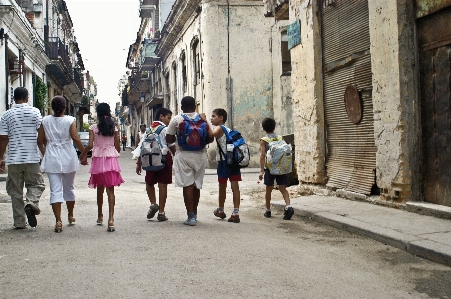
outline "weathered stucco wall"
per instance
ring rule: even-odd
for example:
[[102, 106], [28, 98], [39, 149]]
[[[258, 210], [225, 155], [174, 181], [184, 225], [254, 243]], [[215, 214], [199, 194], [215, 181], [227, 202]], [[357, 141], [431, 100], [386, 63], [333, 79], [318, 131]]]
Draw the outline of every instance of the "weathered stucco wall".
[[369, 1], [370, 32], [373, 81], [374, 137], [377, 148], [376, 163], [376, 174], [377, 184], [381, 191], [381, 198], [401, 201], [420, 198], [419, 161], [420, 154], [418, 116], [419, 112], [416, 89], [415, 48], [413, 5], [410, 1]]
[[317, 1], [301, 0], [290, 1], [290, 21], [300, 20], [301, 26], [301, 44], [298, 45], [291, 49], [292, 71], [292, 87], [293, 117], [295, 137], [296, 154], [295, 158], [299, 181], [311, 183], [325, 183], [327, 179], [325, 169], [325, 154], [324, 115], [323, 107], [321, 46], [320, 21], [317, 15]]
[[[264, 9], [262, 1], [230, 1], [230, 7], [226, 0], [220, 1], [209, 1], [202, 6], [202, 45], [205, 105], [205, 110], [209, 113], [216, 108], [223, 108], [229, 111], [229, 121], [225, 124], [240, 131], [245, 138], [251, 150], [251, 167], [259, 167], [259, 140], [264, 134], [261, 128], [261, 120], [265, 117], [273, 117], [273, 94], [271, 56], [269, 44], [270, 36], [271, 19], [264, 17]], [[214, 161], [214, 146], [210, 146], [209, 157]], [[232, 83], [228, 86], [229, 77]]]
[[283, 135], [294, 134], [292, 96], [291, 75], [283, 74], [282, 70], [281, 35], [282, 31], [286, 30], [287, 25], [291, 22], [284, 20], [275, 22], [273, 18], [269, 18], [273, 24], [271, 27], [271, 44], [272, 67], [273, 105], [274, 117], [276, 121], [277, 129], [277, 133]]

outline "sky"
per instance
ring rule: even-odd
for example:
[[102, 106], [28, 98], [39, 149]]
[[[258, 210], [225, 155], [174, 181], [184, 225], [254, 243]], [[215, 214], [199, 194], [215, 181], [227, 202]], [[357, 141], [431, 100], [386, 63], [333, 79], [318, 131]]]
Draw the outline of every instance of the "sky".
[[109, 103], [112, 109], [121, 99], [118, 94], [117, 84], [120, 79], [127, 70], [125, 66], [127, 58], [129, 46], [135, 42], [141, 19], [139, 16], [139, 0], [65, 0], [73, 23], [74, 31], [85, 67], [85, 71], [89, 70], [90, 75], [93, 76], [96, 83], [98, 92], [97, 97], [100, 102], [105, 102]]

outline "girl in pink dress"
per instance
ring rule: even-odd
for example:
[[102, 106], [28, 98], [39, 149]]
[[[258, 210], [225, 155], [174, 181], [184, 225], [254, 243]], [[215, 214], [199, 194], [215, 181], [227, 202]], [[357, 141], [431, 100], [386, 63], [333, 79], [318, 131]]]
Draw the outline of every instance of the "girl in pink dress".
[[115, 202], [114, 187], [121, 185], [124, 181], [120, 174], [121, 170], [118, 160], [120, 149], [120, 144], [118, 130], [113, 121], [110, 111], [110, 106], [106, 103], [100, 103], [96, 108], [98, 123], [93, 125], [89, 128], [90, 135], [89, 142], [85, 149], [80, 155], [80, 160], [85, 159], [87, 154], [92, 148], [92, 159], [90, 171], [91, 176], [88, 184], [90, 188], [97, 188], [97, 195], [98, 215], [97, 224], [101, 225], [103, 221], [103, 214], [102, 210], [103, 202], [103, 194], [106, 187], [109, 206], [108, 231], [115, 231], [114, 222], [114, 210]]

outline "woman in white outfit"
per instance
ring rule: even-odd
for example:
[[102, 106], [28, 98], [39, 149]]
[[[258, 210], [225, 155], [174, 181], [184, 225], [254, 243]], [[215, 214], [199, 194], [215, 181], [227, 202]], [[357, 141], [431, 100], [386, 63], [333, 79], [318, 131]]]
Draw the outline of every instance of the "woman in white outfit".
[[[61, 216], [61, 205], [65, 200], [68, 210], [68, 221], [71, 225], [75, 220], [73, 212], [75, 203], [74, 184], [75, 174], [79, 167], [78, 157], [73, 144], [83, 153], [84, 147], [78, 135], [75, 118], [64, 114], [66, 109], [66, 99], [61, 96], [57, 96], [52, 99], [51, 105], [54, 115], [50, 115], [43, 118], [41, 126], [38, 131], [38, 146], [43, 156], [41, 164], [41, 170], [47, 173], [50, 184], [50, 202], [56, 219], [55, 232], [60, 232], [63, 230]], [[83, 161], [84, 165], [88, 161]]]

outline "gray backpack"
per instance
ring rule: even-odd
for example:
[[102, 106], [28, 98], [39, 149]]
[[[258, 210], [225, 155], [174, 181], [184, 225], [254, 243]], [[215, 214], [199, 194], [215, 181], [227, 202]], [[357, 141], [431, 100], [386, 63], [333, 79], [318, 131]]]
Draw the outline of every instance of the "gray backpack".
[[141, 146], [141, 153], [140, 155], [141, 159], [142, 169], [148, 171], [157, 171], [162, 169], [165, 167], [166, 159], [166, 155], [163, 155], [162, 150], [164, 146], [161, 141], [159, 135], [165, 127], [164, 125], [160, 125], [154, 132], [150, 131], [148, 135], [144, 139]]

